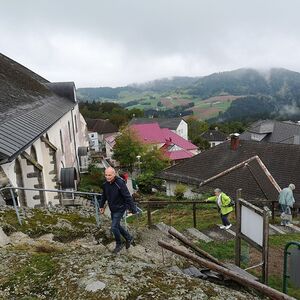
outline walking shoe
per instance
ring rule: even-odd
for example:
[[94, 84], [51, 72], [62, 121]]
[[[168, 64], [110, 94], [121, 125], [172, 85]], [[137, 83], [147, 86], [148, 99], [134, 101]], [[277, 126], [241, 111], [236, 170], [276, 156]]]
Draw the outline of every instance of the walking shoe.
[[116, 245], [115, 249], [113, 251], [114, 254], [116, 254], [120, 252], [124, 246], [123, 244], [118, 244], [120, 245]]
[[226, 226], [222, 225], [220, 225], [219, 228], [221, 229], [225, 229]]
[[132, 238], [128, 240], [126, 240], [125, 245], [126, 249], [129, 249], [131, 245], [132, 243], [133, 245], [133, 238]]
[[230, 224], [226, 226], [225, 228], [227, 231], [230, 227], [231, 229], [232, 224]]

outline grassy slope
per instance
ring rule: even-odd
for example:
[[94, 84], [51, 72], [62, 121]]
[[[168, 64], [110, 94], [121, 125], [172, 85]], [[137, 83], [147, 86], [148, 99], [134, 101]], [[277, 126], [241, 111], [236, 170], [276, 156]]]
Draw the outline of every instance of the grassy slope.
[[[270, 260], [270, 264], [274, 260], [275, 267], [270, 267], [269, 274], [269, 285], [277, 290], [282, 291], [282, 278], [283, 252], [284, 246], [291, 241], [296, 241], [300, 242], [300, 234], [296, 233], [291, 234], [270, 236], [269, 239], [270, 248], [269, 252]], [[192, 213], [192, 207], [174, 204], [162, 209], [157, 209], [152, 216], [152, 222], [155, 223], [163, 222], [176, 228], [177, 230], [182, 231], [187, 228], [193, 227]], [[234, 262], [234, 240], [230, 240], [226, 242], [222, 241], [215, 241], [208, 244], [199, 240], [198, 244], [201, 248], [219, 259]], [[217, 212], [213, 205], [198, 206], [197, 215], [197, 229], [202, 230], [214, 227], [216, 224], [220, 224], [220, 219]], [[250, 248], [246, 243], [242, 243], [242, 250], [243, 266], [246, 267], [256, 264], [251, 260], [252, 254], [253, 251], [256, 257], [255, 249]], [[132, 223], [136, 226], [147, 226], [147, 217], [146, 210], [142, 217], [136, 218], [132, 216], [128, 223]], [[288, 290], [290, 295], [300, 300], [300, 289], [298, 289], [289, 284]], [[253, 269], [252, 273], [259, 277], [260, 275], [260, 270]], [[281, 221], [276, 218], [275, 223], [277, 224]], [[231, 218], [234, 224], [234, 217], [232, 214]], [[300, 217], [293, 219], [300, 221]]]

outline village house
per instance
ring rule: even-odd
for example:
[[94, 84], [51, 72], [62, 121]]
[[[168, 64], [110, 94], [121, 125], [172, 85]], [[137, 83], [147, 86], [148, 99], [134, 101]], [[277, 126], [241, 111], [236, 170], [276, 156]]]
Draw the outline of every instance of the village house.
[[89, 138], [90, 145], [90, 149], [95, 151], [98, 152], [102, 150], [106, 145], [105, 144], [105, 138], [114, 135], [118, 132], [118, 128], [112, 123], [107, 119], [91, 119], [87, 118], [86, 120]]
[[[86, 123], [79, 111], [74, 82], [50, 82], [42, 77], [0, 53], [0, 187], [8, 186], [49, 189], [67, 188], [76, 189], [76, 183], [80, 178], [80, 172], [87, 169], [88, 146]], [[33, 207], [49, 205], [50, 201], [54, 205], [59, 203], [61, 197], [55, 193], [28, 191], [18, 190], [18, 205]]]
[[129, 125], [141, 124], [145, 124], [158, 123], [159, 127], [161, 128], [165, 128], [169, 129], [186, 140], [188, 140], [188, 127], [187, 123], [184, 119], [180, 118], [134, 118], [130, 121]]
[[136, 133], [141, 142], [150, 145], [154, 148], [161, 149], [164, 155], [170, 159], [173, 164], [177, 163], [182, 160], [192, 157], [198, 153], [198, 147], [169, 129], [167, 128], [160, 128], [159, 123], [149, 123], [147, 124], [135, 124], [130, 126], [130, 130]]
[[266, 199], [276, 201], [278, 196], [277, 184], [280, 189], [286, 187], [291, 183], [295, 183], [296, 189], [294, 193], [297, 205], [299, 206], [300, 192], [300, 170], [297, 163], [300, 159], [300, 146], [291, 144], [262, 143], [254, 141], [240, 140], [237, 136], [233, 136], [230, 140], [218, 145], [183, 162], [168, 168], [161, 172], [158, 177], [166, 181], [167, 195], [174, 195], [175, 188], [178, 183], [187, 185], [186, 197], [191, 198], [195, 197], [202, 193], [211, 192], [218, 187], [235, 199], [237, 189], [242, 189], [242, 197], [248, 201]]
[[274, 143], [278, 143], [295, 144], [300, 145], [300, 127], [299, 123], [295, 123], [290, 121], [263, 120], [262, 120], [254, 123], [243, 133], [240, 135], [240, 139], [245, 140], [250, 140], [262, 142]]
[[116, 143], [115, 139], [121, 134], [119, 133], [115, 133], [113, 134], [108, 136], [104, 138], [105, 144], [105, 158], [108, 162], [111, 165], [115, 167], [120, 165], [119, 164], [113, 157], [114, 150], [113, 149]]
[[211, 148], [212, 147], [222, 143], [227, 140], [227, 135], [224, 133], [218, 130], [218, 128], [217, 128], [213, 130], [209, 130], [201, 134], [201, 137], [209, 142]]

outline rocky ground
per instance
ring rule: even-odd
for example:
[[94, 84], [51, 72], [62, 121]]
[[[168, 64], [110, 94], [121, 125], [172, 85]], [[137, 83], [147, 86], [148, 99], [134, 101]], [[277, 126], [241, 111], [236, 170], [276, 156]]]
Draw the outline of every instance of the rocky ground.
[[102, 218], [101, 225], [98, 229], [95, 223], [92, 208], [76, 209], [68, 210], [61, 208], [27, 210], [22, 213], [26, 220], [22, 226], [18, 225], [14, 211], [7, 207], [1, 207], [0, 212], [0, 299], [21, 299], [25, 300], [44, 299], [161, 299], [263, 299], [252, 291], [247, 291], [236, 284], [222, 285], [176, 272], [176, 266], [183, 268], [189, 265], [187, 261], [167, 251], [162, 252], [161, 248], [156, 244], [159, 239], [164, 239], [172, 243], [176, 243], [159, 230], [145, 228], [141, 229], [129, 228], [135, 235], [136, 245], [127, 250], [123, 250], [117, 255], [112, 254], [114, 243], [109, 229], [110, 221], [107, 217]]

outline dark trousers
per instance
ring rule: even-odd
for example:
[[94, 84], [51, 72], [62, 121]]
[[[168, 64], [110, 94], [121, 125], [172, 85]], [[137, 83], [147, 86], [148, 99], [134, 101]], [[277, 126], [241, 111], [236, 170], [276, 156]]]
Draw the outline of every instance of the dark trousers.
[[226, 226], [230, 225], [230, 223], [228, 219], [228, 217], [229, 213], [224, 215], [221, 214], [221, 219], [224, 226]]
[[111, 229], [114, 235], [115, 239], [117, 245], [120, 245], [122, 243], [121, 241], [121, 237], [122, 235], [125, 239], [126, 240], [130, 240], [132, 237], [121, 225], [120, 223], [123, 216], [125, 212], [123, 211], [119, 211], [121, 212], [112, 212], [111, 215], [112, 222]]

